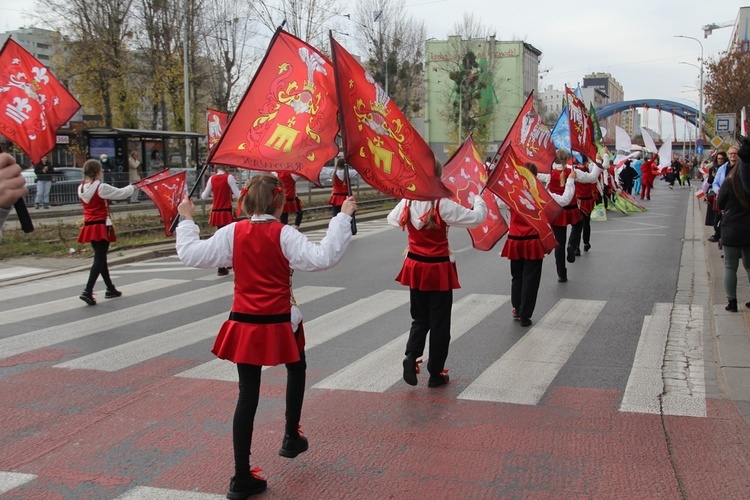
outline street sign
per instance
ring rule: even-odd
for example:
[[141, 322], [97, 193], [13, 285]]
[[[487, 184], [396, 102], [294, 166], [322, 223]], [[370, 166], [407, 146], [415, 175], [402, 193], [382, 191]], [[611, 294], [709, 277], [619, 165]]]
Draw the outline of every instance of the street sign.
[[704, 153], [704, 149], [702, 145], [698, 145], [697, 147], [696, 145], [695, 151], [696, 155], [701, 155]]
[[718, 148], [722, 145], [724, 141], [721, 137], [717, 136], [716, 136], [712, 138], [710, 142], [713, 147], [714, 145], [714, 148]]
[[734, 113], [725, 113], [721, 114], [715, 114], [716, 126], [716, 133], [723, 135], [734, 134], [735, 130], [735, 126], [736, 116]]

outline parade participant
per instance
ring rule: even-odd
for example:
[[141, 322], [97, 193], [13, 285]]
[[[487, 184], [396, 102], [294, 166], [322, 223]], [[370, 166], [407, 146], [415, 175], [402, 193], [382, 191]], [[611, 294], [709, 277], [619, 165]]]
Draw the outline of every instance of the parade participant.
[[[536, 304], [541, 277], [543, 260], [546, 254], [545, 250], [541, 242], [539, 233], [522, 215], [511, 209], [508, 236], [500, 255], [510, 260], [511, 283], [511, 302], [513, 309], [513, 318], [520, 321], [521, 326], [526, 327], [532, 324], [531, 318]], [[553, 199], [561, 206], [569, 204], [575, 194], [576, 186], [575, 182], [577, 171], [573, 170], [567, 179], [564, 191], [562, 195], [550, 193]], [[538, 169], [535, 163], [525, 163], [526, 168], [536, 177]]]
[[[460, 288], [455, 262], [451, 260], [451, 252], [448, 242], [448, 226], [471, 228], [479, 226], [487, 217], [487, 207], [480, 196], [474, 196], [474, 209], [468, 209], [447, 198], [430, 201], [401, 200], [387, 217], [388, 224], [408, 230], [408, 244], [406, 257], [396, 280], [410, 288], [410, 307], [412, 322], [403, 363], [403, 378], [410, 385], [416, 385], [419, 371], [419, 359], [423, 354], [428, 332], [430, 336], [428, 368], [429, 375], [428, 387], [439, 387], [449, 382], [449, 376], [444, 368], [449, 349], [451, 316], [453, 296], [452, 290]], [[435, 159], [435, 175], [440, 179], [442, 172], [442, 164]]]
[[633, 186], [633, 192], [635, 195], [639, 195], [641, 191], [642, 183], [642, 170], [641, 170], [643, 162], [643, 158], [639, 156], [633, 163], [633, 167], [639, 177], [635, 178]]
[[[218, 165], [215, 172], [209, 179], [205, 188], [201, 194], [201, 198], [205, 200], [212, 196], [212, 205], [208, 224], [218, 229], [234, 222], [234, 214], [232, 204], [232, 199], [238, 199], [240, 195], [234, 176], [227, 173], [225, 167]], [[225, 267], [219, 267], [217, 271], [217, 275], [222, 276], [228, 275], [229, 269]]]
[[262, 366], [285, 364], [287, 370], [285, 434], [278, 455], [293, 459], [308, 449], [308, 439], [298, 431], [305, 388], [306, 366], [302, 317], [291, 293], [291, 277], [293, 270], [316, 271], [333, 267], [340, 261], [351, 240], [350, 219], [358, 207], [353, 196], [344, 201], [341, 213], [331, 219], [326, 235], [319, 244], [311, 243], [306, 236], [293, 228], [279, 222], [284, 203], [284, 188], [279, 179], [271, 175], [257, 175], [247, 181], [241, 207], [248, 219], [226, 225], [205, 241], [200, 239], [200, 228], [192, 221], [195, 208], [192, 202], [186, 197], [177, 209], [183, 217], [176, 230], [176, 248], [178, 256], [185, 265], [201, 268], [233, 266], [235, 270], [234, 297], [229, 318], [221, 327], [212, 350], [217, 357], [236, 363], [239, 377], [239, 395], [233, 419], [233, 441], [235, 473], [231, 479], [227, 499], [243, 499], [266, 490], [267, 483], [249, 463], [255, 414], [259, 399]]
[[731, 312], [738, 312], [737, 295], [737, 270], [741, 259], [746, 275], [750, 281], [750, 196], [743, 187], [738, 168], [733, 168], [723, 182], [717, 197], [717, 206], [723, 213], [721, 224], [721, 243], [724, 253], [724, 285], [728, 303], [725, 309]]
[[624, 166], [618, 175], [619, 181], [623, 189], [627, 194], [632, 195], [634, 184], [634, 182], [639, 176], [635, 169], [632, 167], [631, 160], [627, 159], [624, 164]]
[[330, 198], [328, 204], [332, 206], [332, 212], [334, 216], [341, 211], [341, 207], [348, 194], [348, 190], [345, 178], [345, 174], [346, 164], [344, 158], [338, 158], [336, 161], [336, 165], [331, 177], [332, 183], [332, 193]]
[[659, 171], [658, 164], [659, 166], [659, 159], [658, 155], [654, 155], [653, 157], [643, 162], [641, 166], [641, 176], [642, 184], [641, 182], [640, 200], [650, 200], [650, 194], [653, 187], [654, 180]]
[[7, 217], [16, 201], [26, 195], [28, 191], [25, 185], [25, 179], [21, 174], [22, 169], [16, 163], [13, 157], [6, 153], [0, 153], [0, 240], [2, 237], [2, 228]]
[[278, 177], [283, 183], [285, 195], [285, 202], [280, 221], [286, 225], [288, 222], [290, 212], [295, 214], [294, 228], [299, 230], [303, 216], [303, 208], [301, 200], [298, 197], [296, 191], [296, 184], [297, 176], [285, 171], [277, 172]]
[[[574, 226], [582, 221], [581, 213], [575, 195], [571, 201], [564, 206], [560, 215], [554, 220], [550, 222], [558, 246], [554, 249], [558, 282], [567, 282], [567, 275], [566, 260], [571, 263], [575, 262], [575, 255], [573, 246], [566, 246], [568, 225]], [[564, 191], [568, 174], [567, 163], [570, 154], [564, 149], [557, 149], [556, 158], [550, 174], [539, 174], [538, 177], [550, 193], [562, 196]]]
[[597, 155], [597, 162], [603, 163], [603, 167], [599, 167], [599, 163], [590, 162], [586, 163], [587, 158], [583, 156], [584, 162], [576, 167], [577, 173], [575, 181], [575, 194], [578, 201], [578, 205], [582, 218], [578, 225], [574, 226], [571, 230], [568, 246], [573, 248], [573, 252], [575, 256], [581, 256], [580, 244], [582, 236], [584, 247], [584, 251], [588, 252], [591, 247], [590, 241], [591, 227], [590, 223], [591, 213], [596, 203], [595, 194], [597, 191], [597, 183], [603, 171], [606, 172], [610, 166], [608, 154], [603, 157]]
[[116, 235], [111, 221], [109, 207], [110, 200], [123, 200], [129, 198], [136, 188], [132, 185], [121, 188], [116, 188], [101, 181], [103, 173], [101, 163], [94, 159], [89, 159], [84, 164], [83, 168], [84, 180], [78, 188], [78, 196], [83, 206], [84, 225], [79, 234], [77, 242], [82, 243], [90, 242], [94, 252], [93, 262], [87, 283], [79, 298], [89, 305], [97, 305], [92, 291], [100, 274], [106, 285], [105, 299], [120, 297], [122, 293], [116, 289], [110, 277], [107, 260], [107, 256], [110, 243], [117, 241]]

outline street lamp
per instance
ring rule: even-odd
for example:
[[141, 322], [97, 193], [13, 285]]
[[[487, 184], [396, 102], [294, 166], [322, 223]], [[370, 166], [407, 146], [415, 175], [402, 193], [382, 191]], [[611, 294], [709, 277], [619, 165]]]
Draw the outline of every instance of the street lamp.
[[704, 72], [703, 68], [704, 64], [704, 51], [702, 43], [699, 39], [693, 37], [681, 35], [675, 35], [675, 37], [682, 38], [690, 39], [695, 41], [701, 46], [700, 67], [699, 101], [698, 116], [698, 129], [700, 137], [702, 139], [703, 131], [702, 127], [703, 121], [703, 84]]

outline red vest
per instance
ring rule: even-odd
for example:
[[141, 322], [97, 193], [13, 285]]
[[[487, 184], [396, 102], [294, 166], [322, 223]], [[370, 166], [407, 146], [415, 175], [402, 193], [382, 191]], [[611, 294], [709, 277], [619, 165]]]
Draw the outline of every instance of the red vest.
[[337, 175], [338, 169], [335, 169], [332, 178], [332, 194], [329, 200], [328, 204], [334, 206], [341, 206], [346, 199], [348, 195], [348, 191], [347, 186], [345, 180], [340, 179]]
[[[578, 200], [578, 205], [581, 211], [586, 215], [590, 215], [595, 204], [594, 196], [597, 189], [596, 183], [584, 183], [576, 181], [575, 184], [575, 189], [576, 197]], [[578, 170], [585, 172], [582, 168]]]
[[101, 184], [99, 184], [91, 200], [87, 203], [81, 199], [81, 203], [83, 207], [84, 225], [79, 233], [78, 240], [79, 243], [85, 243], [93, 241], [100, 241], [105, 240], [111, 242], [117, 241], [116, 235], [112, 226], [107, 226], [106, 221], [109, 215], [109, 200], [102, 199], [98, 192]]
[[[563, 207], [563, 211], [554, 221], [550, 221], [552, 226], [564, 226], [577, 224], [582, 218], [578, 205], [576, 196], [574, 194], [573, 198], [569, 204]], [[552, 194], [563, 195], [565, 188], [565, 183], [560, 183], [561, 178], [563, 171], [559, 170], [553, 168], [550, 174], [550, 181], [548, 185], [548, 189]]]
[[212, 188], [213, 198], [209, 224], [215, 227], [221, 227], [229, 224], [234, 221], [231, 197], [232, 193], [228, 183], [229, 174], [225, 173], [216, 173], [209, 180]]

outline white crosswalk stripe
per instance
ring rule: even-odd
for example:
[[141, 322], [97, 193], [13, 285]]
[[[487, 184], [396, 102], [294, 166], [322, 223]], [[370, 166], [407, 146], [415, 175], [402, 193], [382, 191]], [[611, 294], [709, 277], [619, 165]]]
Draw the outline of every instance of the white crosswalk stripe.
[[[380, 220], [368, 221], [365, 223], [358, 223], [357, 227], [358, 229], [357, 234], [353, 236], [353, 240], [362, 238], [383, 232], [389, 229], [393, 229], [393, 227], [388, 224], [386, 219], [378, 219]], [[326, 228], [303, 233], [310, 239], [311, 242], [320, 242], [326, 234]]]
[[459, 395], [459, 399], [463, 399], [536, 405], [542, 397], [558, 372], [566, 362], [604, 306], [606, 302], [562, 299], [521, 339], [464, 391]]
[[4, 268], [0, 269], [0, 281], [23, 277], [30, 276], [37, 274], [43, 273], [48, 271], [48, 269], [36, 268], [21, 266], [11, 266], [13, 267]]
[[36, 476], [32, 474], [17, 473], [0, 471], [0, 494], [6, 493], [36, 478]]
[[116, 497], [116, 500], [217, 500], [226, 498], [226, 495], [205, 493], [190, 491], [183, 491], [170, 489], [147, 487], [140, 486], [132, 489], [122, 495]]
[[[20, 285], [16, 285], [9, 287], [0, 289], [0, 303], [10, 300], [32, 296], [47, 292], [52, 292], [74, 287], [81, 288], [85, 285], [89, 272], [69, 274], [61, 277], [49, 278]], [[116, 273], [111, 271], [111, 277], [113, 280], [117, 278]]]

